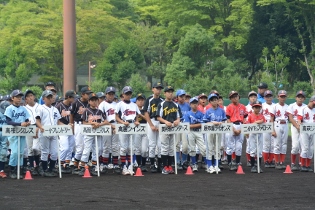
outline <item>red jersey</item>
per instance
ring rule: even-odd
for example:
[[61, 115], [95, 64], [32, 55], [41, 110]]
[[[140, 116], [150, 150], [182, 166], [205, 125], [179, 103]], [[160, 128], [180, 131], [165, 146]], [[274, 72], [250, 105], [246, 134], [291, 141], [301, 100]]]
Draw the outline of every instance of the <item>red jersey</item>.
[[197, 110], [203, 113], [204, 115], [207, 109], [205, 108], [208, 106], [205, 106], [205, 107], [199, 104], [197, 108]]
[[245, 123], [249, 124], [254, 123], [259, 120], [263, 120], [263, 122], [266, 122], [264, 115], [260, 113], [261, 114], [256, 115], [255, 113], [252, 113], [248, 115], [247, 122]]
[[244, 118], [246, 118], [248, 114], [247, 113], [246, 108], [243, 104], [239, 103], [236, 105], [232, 103], [228, 105], [226, 109], [226, 115], [231, 122], [244, 122]]

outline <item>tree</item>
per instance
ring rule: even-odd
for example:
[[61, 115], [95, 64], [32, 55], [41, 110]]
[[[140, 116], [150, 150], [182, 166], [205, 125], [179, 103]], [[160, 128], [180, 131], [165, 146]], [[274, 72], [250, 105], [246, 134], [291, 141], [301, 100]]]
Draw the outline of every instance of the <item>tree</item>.
[[143, 94], [147, 92], [148, 91], [149, 91], [148, 85], [145, 81], [143, 77], [138, 73], [134, 74], [132, 74], [131, 77], [130, 81], [128, 82], [129, 84], [129, 86], [131, 86], [133, 90], [133, 94], [134, 96], [139, 93], [143, 93]]

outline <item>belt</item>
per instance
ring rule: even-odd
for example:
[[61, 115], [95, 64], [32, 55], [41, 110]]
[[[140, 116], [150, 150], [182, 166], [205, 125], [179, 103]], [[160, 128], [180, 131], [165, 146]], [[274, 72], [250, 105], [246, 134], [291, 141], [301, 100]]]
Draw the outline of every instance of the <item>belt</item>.
[[132, 120], [125, 120], [125, 122], [127, 122], [132, 123], [136, 121]]
[[82, 121], [76, 121], [73, 123], [78, 124], [82, 124]]
[[233, 124], [238, 125], [243, 124], [239, 121], [235, 121], [237, 122], [233, 122]]
[[199, 128], [193, 128], [195, 129], [191, 129], [191, 131], [200, 132], [202, 130]]
[[112, 120], [108, 123], [115, 123], [115, 120]]
[[157, 120], [157, 117], [151, 117], [151, 119]]
[[285, 120], [279, 120], [277, 121], [276, 122], [276, 123], [283, 124], [287, 124], [287, 121]]

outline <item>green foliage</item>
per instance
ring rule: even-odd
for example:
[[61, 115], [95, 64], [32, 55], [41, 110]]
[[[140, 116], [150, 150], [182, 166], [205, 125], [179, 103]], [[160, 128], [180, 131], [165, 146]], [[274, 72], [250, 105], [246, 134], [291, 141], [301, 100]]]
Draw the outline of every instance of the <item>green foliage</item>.
[[313, 88], [311, 87], [309, 82], [296, 82], [294, 85], [293, 90], [294, 90], [296, 91], [291, 93], [293, 94], [290, 94], [290, 97], [294, 98], [297, 91], [302, 90], [305, 92], [307, 98], [312, 97], [310, 96], [314, 95]]
[[90, 87], [92, 91], [96, 93], [97, 92], [105, 92], [107, 85], [108, 87], [108, 83], [107, 81], [103, 81], [98, 79], [92, 82], [91, 83], [91, 87]]
[[149, 91], [148, 85], [142, 76], [138, 73], [134, 74], [132, 74], [131, 77], [130, 81], [128, 82], [129, 84], [129, 86], [131, 86], [133, 90], [133, 94], [134, 96], [139, 93], [143, 93], [144, 94]]
[[40, 98], [42, 94], [43, 90], [41, 87], [37, 86], [23, 86], [21, 89], [22, 92], [25, 92], [27, 90], [32, 90], [34, 93], [36, 97], [36, 98]]

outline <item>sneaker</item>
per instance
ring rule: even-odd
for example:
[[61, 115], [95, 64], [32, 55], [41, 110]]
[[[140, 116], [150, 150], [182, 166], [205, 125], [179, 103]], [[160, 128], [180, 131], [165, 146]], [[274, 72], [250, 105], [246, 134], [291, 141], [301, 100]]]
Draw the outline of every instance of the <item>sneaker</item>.
[[84, 176], [85, 171], [85, 167], [81, 167], [81, 168], [77, 170], [77, 175], [82, 176]]
[[37, 169], [38, 174], [41, 176], [45, 175], [44, 174], [44, 171], [42, 167], [43, 166], [38, 166]]
[[38, 167], [32, 167], [30, 170], [31, 175], [34, 176], [38, 176], [39, 175], [38, 171]]
[[251, 173], [257, 173], [258, 172], [257, 167], [258, 166], [252, 166], [251, 171]]
[[192, 167], [193, 172], [198, 172], [198, 165], [197, 164], [193, 164]]
[[205, 173], [210, 173], [210, 167], [209, 167], [205, 170], [207, 172]]
[[266, 169], [267, 168], [270, 168], [270, 166], [269, 162], [266, 161], [264, 165]]
[[177, 169], [179, 170], [183, 170], [183, 168], [181, 164], [182, 163], [177, 163]]
[[183, 169], [183, 170], [187, 170], [188, 166], [190, 165], [189, 161], [184, 161], [182, 165]]
[[155, 165], [151, 165], [150, 168], [151, 173], [157, 173], [157, 169]]
[[168, 166], [168, 173], [170, 174], [174, 174], [175, 173], [172, 166]]
[[224, 169], [224, 166], [223, 166], [221, 161], [219, 161], [219, 167], [220, 169]]
[[283, 167], [279, 164], [281, 163], [276, 163], [275, 168], [276, 169], [281, 170], [282, 168]]
[[136, 168], [138, 167], [138, 165], [137, 161], [134, 161], [133, 167]]
[[1, 171], [0, 173], [0, 177], [3, 178], [7, 178], [7, 176], [4, 171]]
[[208, 170], [210, 174], [216, 173], [216, 171], [214, 167], [212, 166], [210, 166]]
[[[260, 173], [263, 173], [263, 171], [260, 166]], [[258, 169], [257, 170], [258, 172]]]
[[[81, 170], [79, 168], [75, 167], [74, 169], [73, 167], [72, 174], [79, 175], [79, 174]], [[83, 166], [83, 168], [84, 168], [84, 167]]]
[[295, 164], [292, 163], [291, 166], [291, 171], [299, 171], [299, 167]]
[[273, 161], [269, 163], [270, 167], [271, 168], [275, 168], [275, 162]]
[[206, 169], [207, 168], [207, 164], [203, 162], [202, 161], [201, 168], [202, 169]]
[[52, 171], [45, 171], [43, 175], [45, 176], [43, 177], [56, 177], [57, 175]]
[[112, 164], [108, 164], [107, 169], [109, 169], [109, 170], [114, 168], [114, 165]]
[[131, 164], [130, 166], [129, 164], [128, 170], [130, 175], [134, 175], [134, 171]]
[[231, 162], [229, 165], [229, 170], [232, 171], [236, 171], [237, 170], [237, 166], [236, 163]]
[[130, 173], [125, 164], [122, 171], [122, 175], [130, 175]]
[[307, 171], [309, 172], [313, 172], [313, 169], [309, 166], [310, 167], [306, 167]]
[[101, 164], [100, 167], [100, 173], [105, 174], [106, 173], [108, 169], [108, 165], [105, 165]]
[[246, 165], [247, 167], [251, 167], [251, 162], [249, 161], [247, 161]]
[[221, 169], [217, 166], [215, 168], [215, 172], [221, 173]]
[[95, 165], [93, 165], [90, 169], [90, 174], [93, 176], [98, 176], [98, 174], [99, 168]]
[[167, 166], [165, 166], [162, 171], [162, 174], [169, 174], [169, 170]]
[[11, 170], [10, 175], [9, 175], [11, 179], [17, 179], [17, 170], [15, 169], [16, 170]]
[[113, 167], [114, 173], [119, 174], [121, 174], [122, 173], [121, 168], [119, 165], [114, 165]]
[[147, 172], [148, 171], [146, 167], [147, 166], [142, 166], [144, 165], [140, 166], [141, 171], [143, 172]]
[[71, 169], [70, 169], [69, 165], [66, 165], [64, 168], [62, 165], [61, 170], [61, 172], [64, 174], [70, 174], [71, 173]]
[[227, 160], [223, 160], [221, 161], [222, 165], [227, 165], [228, 164]]
[[308, 172], [308, 170], [305, 166], [301, 166], [300, 169], [301, 172]]
[[280, 165], [282, 169], [286, 169], [286, 165], [282, 163], [280, 163]]

